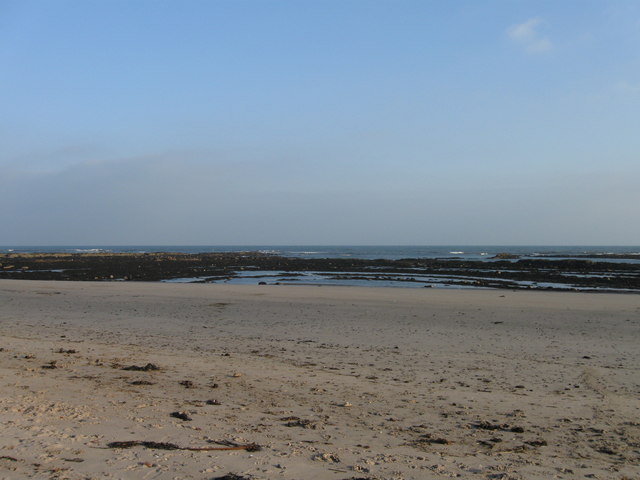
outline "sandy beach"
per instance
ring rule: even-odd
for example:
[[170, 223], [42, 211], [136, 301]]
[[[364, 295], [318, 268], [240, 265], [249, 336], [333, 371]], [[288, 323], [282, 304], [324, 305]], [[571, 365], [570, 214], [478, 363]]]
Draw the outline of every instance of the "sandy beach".
[[[424, 479], [455, 478], [502, 479], [638, 479], [640, 469], [640, 295], [511, 291], [281, 286], [245, 286], [119, 282], [61, 282], [0, 280], [0, 416], [4, 430], [0, 440], [0, 478], [112, 479]], [[152, 443], [110, 445], [131, 441]]]

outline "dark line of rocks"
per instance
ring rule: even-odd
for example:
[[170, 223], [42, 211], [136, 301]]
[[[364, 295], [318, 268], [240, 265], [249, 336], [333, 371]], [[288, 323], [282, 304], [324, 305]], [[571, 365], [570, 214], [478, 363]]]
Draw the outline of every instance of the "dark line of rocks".
[[[379, 259], [328, 258], [320, 259], [286, 257], [256, 252], [190, 254], [172, 253], [120, 254], [109, 253], [89, 254], [0, 254], [0, 278], [21, 279], [88, 281], [99, 280], [156, 281], [178, 278], [200, 277], [206, 279], [234, 278], [238, 271], [326, 272], [346, 272], [355, 275], [364, 273], [384, 275], [427, 275], [434, 274], [460, 278], [473, 276], [485, 278], [473, 280], [477, 286], [490, 286], [496, 288], [523, 288], [512, 282], [518, 281], [569, 284], [581, 289], [596, 288], [640, 290], [640, 264], [634, 263], [599, 262], [583, 259], [522, 259], [483, 261], [411, 258], [397, 260]], [[567, 274], [580, 274], [586, 277], [576, 277]]]

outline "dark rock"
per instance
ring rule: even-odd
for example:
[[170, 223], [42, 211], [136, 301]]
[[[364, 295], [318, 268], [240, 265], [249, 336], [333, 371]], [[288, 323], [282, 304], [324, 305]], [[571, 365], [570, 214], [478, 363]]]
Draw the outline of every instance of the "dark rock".
[[154, 364], [150, 363], [148, 363], [144, 366], [139, 366], [133, 365], [126, 367], [122, 368], [122, 370], [131, 371], [154, 371], [159, 370], [159, 367]]
[[170, 416], [174, 418], [177, 418], [184, 421], [190, 421], [193, 419], [185, 412], [179, 412], [178, 411], [170, 413]]

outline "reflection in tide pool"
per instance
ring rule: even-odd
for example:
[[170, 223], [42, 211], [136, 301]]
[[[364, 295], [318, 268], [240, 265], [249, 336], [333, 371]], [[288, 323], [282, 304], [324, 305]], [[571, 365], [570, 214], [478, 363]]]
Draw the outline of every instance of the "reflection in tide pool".
[[162, 281], [170, 283], [211, 283], [235, 285], [257, 285], [261, 284], [282, 285], [373, 286], [377, 287], [430, 288], [466, 289], [475, 288], [511, 288], [570, 290], [627, 291], [633, 290], [600, 288], [583, 288], [567, 283], [537, 282], [509, 279], [497, 279], [493, 277], [467, 275], [409, 274], [386, 273], [381, 271], [371, 272], [305, 272], [299, 271], [291, 272], [279, 271], [241, 270], [222, 276], [176, 278]]

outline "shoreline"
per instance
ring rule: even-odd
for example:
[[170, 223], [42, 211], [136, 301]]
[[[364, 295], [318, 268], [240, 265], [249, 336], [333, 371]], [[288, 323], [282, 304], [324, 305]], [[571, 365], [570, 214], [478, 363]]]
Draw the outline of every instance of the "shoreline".
[[[0, 443], [0, 478], [218, 478], [230, 473], [253, 479], [364, 479], [511, 478], [633, 478], [640, 464], [640, 424], [636, 423], [640, 407], [640, 299], [628, 295], [487, 290], [406, 289], [281, 286], [186, 285], [146, 282], [61, 282], [0, 280], [0, 415], [6, 428]], [[259, 444], [261, 451], [206, 451], [107, 448], [110, 441], [156, 441], [187, 447], [221, 447], [220, 441], [238, 445]], [[184, 413], [191, 421], [171, 416]], [[143, 370], [150, 363], [159, 370]]]
[[529, 290], [640, 293], [640, 263], [595, 262], [583, 259], [533, 259], [501, 258], [488, 261], [412, 258], [401, 259], [309, 258], [287, 257], [257, 252], [237, 252], [192, 254], [152, 253], [70, 253], [0, 254], [0, 279], [98, 281], [154, 281], [191, 283], [272, 284], [311, 284], [355, 286], [396, 286], [410, 288], [480, 288]]

